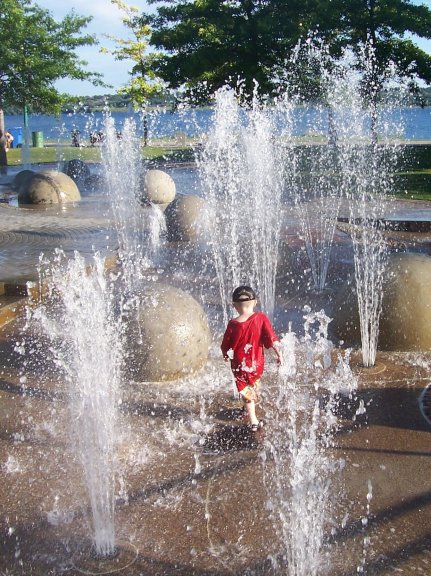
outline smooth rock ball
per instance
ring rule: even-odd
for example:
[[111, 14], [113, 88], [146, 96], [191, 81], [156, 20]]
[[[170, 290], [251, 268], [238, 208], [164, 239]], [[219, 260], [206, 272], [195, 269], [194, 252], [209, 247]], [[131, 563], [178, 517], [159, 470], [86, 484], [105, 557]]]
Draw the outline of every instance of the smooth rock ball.
[[167, 232], [167, 237], [169, 241], [193, 241], [197, 239], [203, 227], [203, 220], [205, 205], [204, 200], [200, 197], [193, 195], [178, 196], [166, 209], [165, 213]]
[[107, 183], [105, 177], [99, 174], [92, 174], [85, 179], [81, 185], [81, 190], [83, 195], [88, 194], [93, 194], [97, 193], [102, 192], [106, 189]]
[[24, 169], [26, 170], [22, 170], [16, 174], [13, 180], [12, 185], [12, 189], [18, 191], [24, 186], [26, 186], [26, 184], [31, 177], [36, 173], [32, 170]]
[[75, 182], [68, 176], [62, 172], [50, 171], [44, 171], [33, 174], [20, 188], [18, 196], [18, 200], [19, 204], [51, 204], [72, 202], [80, 200], [81, 196], [78, 188]]
[[[385, 351], [428, 351], [431, 347], [431, 257], [422, 254], [412, 253], [392, 254], [386, 267], [383, 289], [382, 311], [379, 327], [378, 349]], [[356, 295], [352, 284], [349, 288], [343, 290], [334, 309], [333, 331], [348, 344], [360, 344], [359, 314]]]
[[144, 194], [143, 199], [144, 203], [151, 203], [159, 205], [163, 210], [171, 202], [174, 200], [176, 193], [176, 188], [175, 183], [169, 174], [161, 170], [152, 169], [146, 172], [144, 178]]
[[158, 284], [145, 289], [141, 295], [138, 316], [136, 320], [136, 314], [129, 320], [127, 330], [127, 339], [130, 350], [127, 365], [130, 377], [136, 381], [152, 381], [175, 380], [200, 370], [207, 360], [210, 342], [210, 331], [206, 314], [198, 302], [189, 294], [179, 289]]
[[380, 349], [384, 350], [427, 351], [431, 350], [431, 257], [423, 254], [411, 253], [404, 253], [391, 256], [387, 270], [387, 278], [385, 282], [382, 314], [380, 324], [380, 334], [381, 344]]

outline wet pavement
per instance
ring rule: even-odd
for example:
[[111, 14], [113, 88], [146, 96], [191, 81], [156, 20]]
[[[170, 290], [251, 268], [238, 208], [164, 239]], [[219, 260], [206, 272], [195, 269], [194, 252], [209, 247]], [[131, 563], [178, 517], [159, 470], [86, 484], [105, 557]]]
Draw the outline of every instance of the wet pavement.
[[[238, 405], [232, 397], [230, 375], [218, 353], [218, 341], [215, 336], [207, 366], [199, 375], [174, 384], [123, 382], [117, 440], [116, 530], [119, 552], [115, 559], [100, 561], [88, 552], [92, 530], [87, 493], [79, 460], [71, 447], [69, 402], [73, 396], [50, 357], [37, 330], [26, 328], [24, 314], [19, 314], [1, 327], [0, 338], [0, 573], [10, 576], [121, 573], [128, 576], [269, 575], [310, 576], [307, 566], [288, 567], [289, 547], [277, 520], [276, 461], [267, 456], [274, 437], [277, 419], [286, 407], [274, 405], [278, 385], [275, 368], [268, 366], [261, 414], [268, 422], [263, 432], [253, 436], [239, 417]], [[431, 427], [421, 411], [419, 398], [430, 381], [431, 353], [378, 353], [375, 368], [363, 369], [358, 351], [352, 352], [351, 379], [358, 379], [357, 391], [338, 397], [330, 433], [319, 431], [323, 451], [333, 466], [329, 473], [322, 530], [324, 535], [317, 576], [352, 576], [359, 573], [381, 576], [431, 574]], [[0, 204], [0, 282], [14, 284], [36, 279], [39, 252], [52, 253], [56, 247], [92, 254], [93, 246], [109, 254], [115, 251], [116, 238], [105, 200], [94, 197], [68, 208], [26, 209]], [[287, 277], [280, 270], [275, 319], [276, 330], [286, 332], [288, 320], [300, 321], [305, 303], [316, 309], [331, 307], [332, 292], [314, 296], [299, 283], [289, 292]], [[330, 368], [300, 371], [295, 380], [305, 402], [298, 423], [306, 424], [317, 401], [323, 413], [329, 399], [327, 385], [337, 368], [336, 348]], [[349, 236], [337, 230], [328, 283], [336, 289], [353, 265]], [[286, 208], [281, 250], [289, 250], [289, 261], [298, 273], [304, 269], [304, 255], [293, 213]], [[187, 284], [199, 300], [203, 287], [190, 284], [185, 270], [174, 270], [184, 247], [164, 248], [167, 277], [181, 288]], [[393, 213], [431, 219], [431, 206], [413, 202], [393, 205]], [[206, 307], [210, 319], [217, 315], [217, 289], [203, 270], [199, 283], [205, 283]], [[313, 512], [306, 508], [314, 502], [312, 483], [302, 491], [304, 517]], [[283, 498], [293, 498], [291, 488], [287, 486]], [[30, 344], [23, 355], [20, 345], [24, 340]], [[420, 250], [428, 251], [427, 243], [421, 243]]]
[[[25, 366], [13, 347], [22, 336], [21, 322], [5, 326], [0, 335], [1, 378], [0, 451], [2, 482], [0, 487], [1, 547], [0, 569], [5, 574], [26, 575], [110, 573], [133, 561], [123, 572], [128, 575], [247, 575], [310, 574], [307, 570], [291, 573], [286, 565], [286, 547], [268, 508], [273, 501], [271, 479], [275, 463], [266, 457], [273, 424], [269, 418], [265, 431], [254, 436], [239, 418], [238, 406], [229, 392], [230, 381], [214, 348], [201, 381], [183, 381], [173, 393], [166, 384], [123, 385], [117, 453], [118, 479], [115, 524], [120, 553], [115, 561], [98, 562], [88, 553], [91, 518], [81, 468], [68, 436], [70, 391], [54, 377], [49, 362], [34, 358]], [[420, 414], [417, 398], [429, 379], [429, 367], [418, 368], [418, 357], [378, 354], [378, 374], [353, 366], [353, 373], [359, 377], [358, 392], [338, 403], [338, 421], [325, 452], [335, 469], [329, 474], [321, 565], [316, 574], [336, 576], [353, 575], [361, 568], [366, 575], [430, 574], [431, 470], [430, 427]], [[265, 417], [275, 386], [275, 374], [270, 369], [265, 380], [266, 396], [260, 414]], [[323, 408], [326, 400], [324, 379], [330, 371], [320, 375], [321, 387], [316, 394]], [[314, 495], [304, 490], [303, 513]]]

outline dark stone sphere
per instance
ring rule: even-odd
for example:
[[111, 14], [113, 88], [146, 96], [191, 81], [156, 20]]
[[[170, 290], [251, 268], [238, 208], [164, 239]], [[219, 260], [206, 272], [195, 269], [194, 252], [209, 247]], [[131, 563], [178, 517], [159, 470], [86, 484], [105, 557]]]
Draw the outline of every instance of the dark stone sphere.
[[198, 238], [203, 226], [203, 217], [205, 206], [205, 201], [200, 197], [193, 195], [183, 195], [176, 197], [174, 201], [166, 208], [165, 213], [167, 232], [167, 237], [169, 241], [194, 241]]
[[90, 176], [90, 170], [86, 163], [79, 159], [72, 159], [65, 162], [63, 166], [62, 172], [63, 172], [76, 181], [79, 180], [84, 180]]

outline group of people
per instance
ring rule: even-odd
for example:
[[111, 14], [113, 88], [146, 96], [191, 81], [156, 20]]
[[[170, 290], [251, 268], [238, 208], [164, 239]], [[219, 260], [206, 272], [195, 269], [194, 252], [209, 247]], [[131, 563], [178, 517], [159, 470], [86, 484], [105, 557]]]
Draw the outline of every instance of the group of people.
[[13, 141], [14, 139], [11, 133], [6, 130], [0, 130], [0, 174], [7, 174], [7, 168], [8, 164], [7, 157], [7, 151], [13, 147]]
[[[92, 147], [105, 141], [105, 134], [101, 131], [92, 131], [89, 135], [90, 144]], [[81, 133], [78, 129], [74, 129], [71, 134], [72, 134], [72, 147], [81, 147]]]

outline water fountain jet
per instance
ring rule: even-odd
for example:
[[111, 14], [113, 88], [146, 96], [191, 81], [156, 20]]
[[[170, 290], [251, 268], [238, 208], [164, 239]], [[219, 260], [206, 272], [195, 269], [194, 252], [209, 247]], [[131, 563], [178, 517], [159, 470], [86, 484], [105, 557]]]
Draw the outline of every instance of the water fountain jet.
[[224, 322], [228, 320], [232, 289], [236, 286], [244, 283], [254, 285], [262, 306], [271, 317], [274, 309], [275, 280], [281, 219], [281, 173], [280, 150], [275, 144], [273, 136], [276, 129], [270, 110], [254, 96], [250, 110], [242, 109], [238, 103], [237, 95], [232, 89], [224, 88], [217, 93], [214, 123], [199, 161], [199, 171], [205, 198], [215, 223], [210, 229], [212, 247], [222, 303]]
[[123, 349], [121, 322], [113, 316], [114, 293], [111, 281], [106, 276], [104, 261], [98, 255], [94, 256], [93, 267], [89, 269], [84, 259], [76, 252], [74, 259], [68, 260], [63, 252], [58, 251], [53, 263], [46, 259], [41, 261], [41, 282], [48, 286], [50, 298], [58, 303], [59, 308], [56, 312], [43, 303], [30, 315], [31, 320], [37, 323], [51, 342], [50, 352], [57, 367], [68, 384], [72, 447], [82, 465], [88, 491], [92, 515], [94, 552], [101, 558], [108, 558], [115, 554], [115, 484], [116, 478], [115, 445], [118, 397]]

